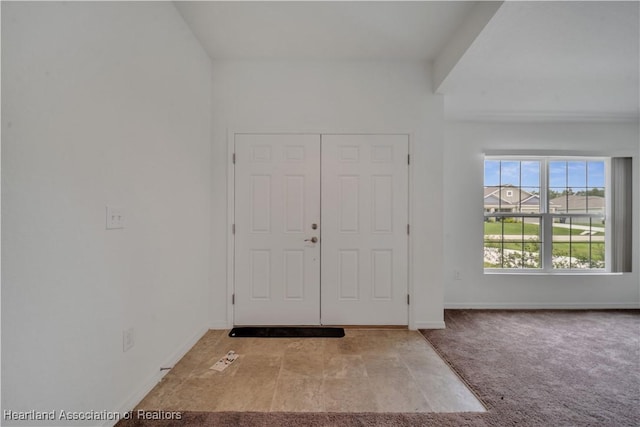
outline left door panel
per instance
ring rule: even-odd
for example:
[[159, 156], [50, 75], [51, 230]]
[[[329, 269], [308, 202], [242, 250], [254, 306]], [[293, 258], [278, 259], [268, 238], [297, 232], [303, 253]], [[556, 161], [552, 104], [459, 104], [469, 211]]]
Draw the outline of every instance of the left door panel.
[[238, 325], [319, 325], [320, 318], [320, 241], [312, 242], [312, 237], [319, 237], [320, 230], [312, 228], [313, 224], [320, 224], [320, 135], [268, 135], [236, 134], [234, 143], [236, 156], [235, 177], [235, 292], [234, 323]]

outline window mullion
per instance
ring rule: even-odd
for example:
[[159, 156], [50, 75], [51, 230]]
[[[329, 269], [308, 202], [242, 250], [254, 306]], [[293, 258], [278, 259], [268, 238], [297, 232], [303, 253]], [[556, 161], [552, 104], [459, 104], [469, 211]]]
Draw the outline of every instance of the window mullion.
[[553, 228], [553, 218], [549, 211], [548, 197], [549, 169], [549, 163], [547, 159], [541, 159], [540, 188], [540, 209], [542, 213], [542, 237], [542, 270], [549, 273], [552, 269], [552, 250]]
[[543, 243], [542, 247], [543, 253], [542, 252], [543, 260], [542, 267], [543, 271], [548, 272], [552, 271], [552, 265], [553, 259], [552, 255], [553, 223], [553, 218], [550, 214], [546, 213], [542, 215], [542, 237]]

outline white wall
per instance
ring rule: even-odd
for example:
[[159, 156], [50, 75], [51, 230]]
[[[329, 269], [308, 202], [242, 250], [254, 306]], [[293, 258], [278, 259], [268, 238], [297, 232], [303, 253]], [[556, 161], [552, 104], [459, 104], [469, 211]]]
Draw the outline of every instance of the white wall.
[[[633, 273], [618, 275], [579, 276], [559, 275], [483, 275], [483, 192], [483, 150], [575, 150], [583, 153], [634, 156], [634, 182], [638, 184], [638, 163], [640, 159], [640, 143], [637, 123], [594, 124], [580, 123], [540, 124], [447, 122], [445, 128], [444, 218], [445, 241], [444, 270], [445, 307], [456, 308], [576, 308], [639, 307], [640, 293], [638, 254], [638, 232], [633, 233], [634, 266]], [[634, 186], [634, 229], [638, 231], [639, 221], [638, 185]], [[454, 280], [454, 270], [460, 270], [460, 280]]]
[[310, 132], [412, 132], [412, 227], [413, 327], [437, 327], [442, 326], [442, 193], [442, 99], [432, 94], [428, 66], [417, 62], [395, 62], [231, 61], [213, 61], [213, 149], [212, 160], [214, 193], [218, 203], [212, 209], [213, 283], [211, 327], [227, 327], [232, 318], [227, 310], [230, 296], [226, 288], [226, 240], [229, 222], [226, 208], [227, 172], [230, 157], [227, 151], [227, 132], [237, 131]]
[[[174, 361], [206, 330], [209, 291], [211, 63], [171, 3], [2, 3], [2, 410], [123, 410], [138, 402], [160, 376], [159, 368]], [[126, 229], [105, 231], [105, 207], [108, 203], [125, 209]], [[123, 354], [123, 328], [135, 327], [135, 346]]]

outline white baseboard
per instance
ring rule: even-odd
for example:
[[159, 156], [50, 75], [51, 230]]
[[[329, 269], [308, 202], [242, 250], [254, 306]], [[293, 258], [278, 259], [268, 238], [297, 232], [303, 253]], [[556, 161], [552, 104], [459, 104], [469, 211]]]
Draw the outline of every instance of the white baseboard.
[[443, 321], [414, 321], [413, 325], [415, 329], [445, 329], [445, 322]]
[[226, 320], [219, 320], [217, 321], [213, 321], [209, 323], [209, 329], [216, 330], [223, 330], [230, 329], [231, 327]]
[[445, 309], [527, 309], [573, 309], [577, 310], [584, 309], [636, 309], [640, 308], [640, 304], [636, 303], [550, 303], [457, 303], [453, 302], [444, 304]]
[[[140, 385], [120, 406], [116, 411], [121, 415], [133, 410], [138, 403], [146, 396], [169, 371], [161, 371], [159, 370]], [[162, 366], [170, 367], [175, 365], [196, 343], [208, 330], [208, 328], [201, 328], [171, 355]], [[104, 427], [113, 427], [119, 420], [114, 421], [106, 421], [101, 425]]]

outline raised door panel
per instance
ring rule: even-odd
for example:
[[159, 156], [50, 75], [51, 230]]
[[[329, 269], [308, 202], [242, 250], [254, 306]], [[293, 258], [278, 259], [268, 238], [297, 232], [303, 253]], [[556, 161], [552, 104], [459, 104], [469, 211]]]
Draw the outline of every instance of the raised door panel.
[[408, 135], [322, 135], [322, 303], [321, 316], [323, 324], [408, 325], [408, 310], [406, 299], [408, 284], [408, 237], [405, 230], [408, 220]]
[[269, 135], [237, 134], [235, 138], [236, 165], [235, 170], [235, 265], [234, 272], [235, 294], [234, 324], [239, 325], [283, 325], [287, 324], [316, 325], [320, 322], [320, 245], [304, 241], [315, 232], [310, 225], [320, 222], [320, 137], [316, 135]]

